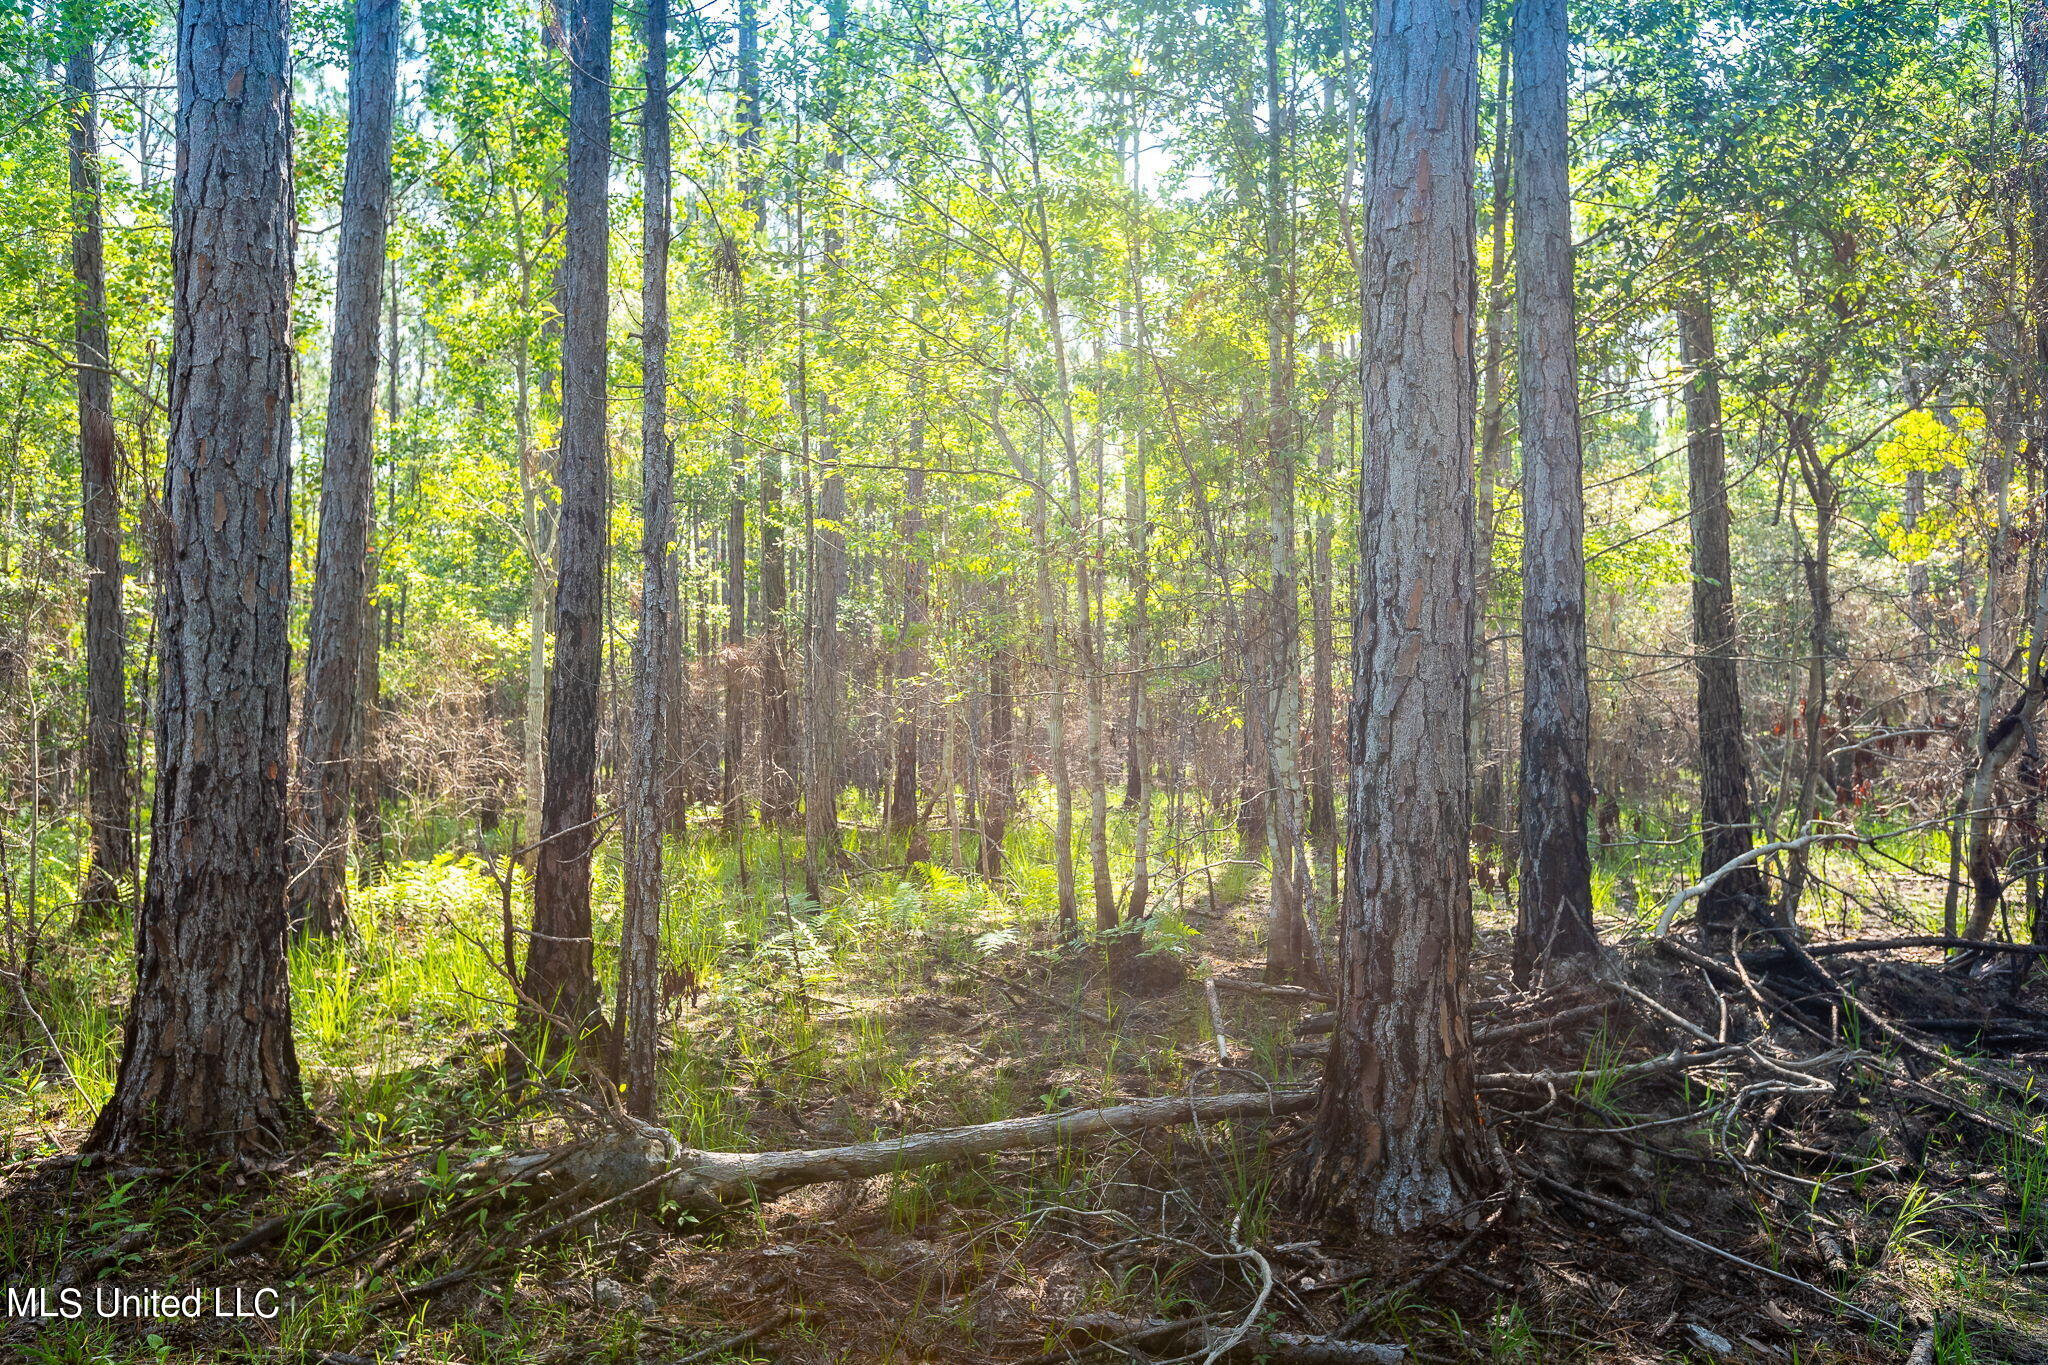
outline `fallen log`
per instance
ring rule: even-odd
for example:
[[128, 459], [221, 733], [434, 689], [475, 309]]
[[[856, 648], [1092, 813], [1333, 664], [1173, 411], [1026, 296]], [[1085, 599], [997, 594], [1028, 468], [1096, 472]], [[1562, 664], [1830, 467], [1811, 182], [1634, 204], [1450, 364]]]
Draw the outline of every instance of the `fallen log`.
[[1255, 1329], [1239, 1335], [1214, 1323], [1219, 1314], [1213, 1313], [1186, 1319], [1136, 1319], [1101, 1313], [1077, 1319], [1068, 1325], [1068, 1336], [1084, 1339], [1030, 1360], [1024, 1365], [1051, 1365], [1096, 1353], [1136, 1347], [1211, 1352], [1222, 1350], [1214, 1359], [1235, 1362], [1265, 1361], [1278, 1365], [1400, 1365], [1408, 1359], [1405, 1345], [1350, 1342], [1333, 1335]]
[[[1096, 1135], [1133, 1132], [1155, 1127], [1301, 1113], [1313, 1107], [1317, 1092], [1309, 1088], [1198, 1097], [1168, 1097], [914, 1134], [863, 1144], [749, 1154], [690, 1151], [659, 1130], [649, 1136], [673, 1145], [660, 1159], [672, 1167], [671, 1184], [662, 1187], [663, 1196], [697, 1207], [770, 1197], [806, 1185], [859, 1179], [986, 1154], [1051, 1146]], [[632, 1170], [619, 1170], [605, 1176], [616, 1187], [630, 1186]], [[627, 1159], [627, 1166], [654, 1159], [636, 1154]], [[651, 1176], [653, 1165], [639, 1165]]]
[[1333, 997], [1328, 993], [1303, 987], [1263, 983], [1219, 976], [1211, 978], [1217, 989], [1235, 993], [1265, 996], [1275, 998], [1314, 1001], [1320, 1003], [1332, 1003]]
[[[486, 1250], [457, 1269], [420, 1284], [387, 1292], [373, 1307], [418, 1303], [462, 1284], [512, 1253], [574, 1229], [605, 1209], [642, 1201], [707, 1214], [750, 1199], [765, 1199], [807, 1185], [857, 1180], [976, 1156], [1052, 1146], [1104, 1134], [1122, 1134], [1171, 1125], [1278, 1116], [1304, 1112], [1317, 1102], [1315, 1090], [1292, 1089], [1195, 1097], [1165, 1097], [914, 1134], [869, 1143], [747, 1154], [686, 1149], [667, 1129], [623, 1118], [613, 1134], [560, 1148], [521, 1152], [472, 1164], [468, 1181], [507, 1191], [524, 1188], [543, 1193], [572, 1192], [582, 1211], [535, 1232]], [[401, 1198], [386, 1190], [376, 1202], [378, 1212], [395, 1212]], [[417, 1204], [429, 1196], [423, 1181], [411, 1188]]]

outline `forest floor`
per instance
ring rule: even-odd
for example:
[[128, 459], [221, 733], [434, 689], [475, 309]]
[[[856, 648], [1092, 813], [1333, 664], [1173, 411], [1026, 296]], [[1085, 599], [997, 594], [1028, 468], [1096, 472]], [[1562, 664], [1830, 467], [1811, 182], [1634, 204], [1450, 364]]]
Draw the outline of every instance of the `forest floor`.
[[[1506, 981], [1504, 911], [1484, 905], [1470, 990], [1489, 1114], [1515, 1189], [1440, 1234], [1366, 1243], [1295, 1221], [1285, 1198], [1303, 1117], [1175, 1127], [799, 1189], [711, 1220], [625, 1203], [524, 1249], [520, 1237], [562, 1214], [467, 1200], [461, 1165], [483, 1154], [562, 1142], [607, 1121], [571, 1086], [507, 1101], [496, 1065], [504, 993], [494, 962], [500, 894], [484, 864], [448, 857], [404, 865], [358, 900], [355, 946], [300, 945], [293, 966], [302, 1065], [324, 1136], [262, 1171], [99, 1170], [68, 1160], [110, 1075], [121, 948], [117, 935], [52, 937], [39, 968], [37, 1037], [0, 1064], [0, 1287], [80, 1287], [84, 1317], [0, 1321], [0, 1361], [463, 1362], [1000, 1362], [1366, 1359], [1336, 1339], [1402, 1345], [1420, 1361], [2048, 1362], [2048, 1205], [2041, 1113], [2023, 1093], [2048, 1055], [2048, 987], [1941, 970], [1938, 952], [1907, 950], [1827, 959], [1870, 1014], [1815, 997], [1765, 951], [1746, 987], [1640, 943], [1634, 891], [1607, 869], [1601, 888], [1619, 976], [1675, 1019], [1604, 987], [1518, 996]], [[940, 868], [867, 872], [823, 910], [801, 913], [765, 880], [773, 850], [756, 850], [753, 889], [734, 893], [730, 853], [687, 844], [671, 868], [667, 1123], [688, 1147], [732, 1152], [821, 1147], [1128, 1099], [1313, 1083], [1316, 1001], [1205, 985], [1259, 979], [1261, 884], [1227, 857], [1168, 896], [1146, 968], [1113, 988], [1105, 951], [1060, 946], [1033, 866], [1003, 895]], [[110, 1287], [284, 1291], [276, 1319], [96, 1320], [94, 1291]], [[1814, 939], [1927, 931], [1894, 881], [1871, 887]], [[440, 1194], [412, 1217], [363, 1212], [362, 1196], [399, 1173], [420, 1175]], [[386, 1295], [470, 1268], [447, 1290], [393, 1305]], [[1935, 1063], [1876, 1035], [1881, 1020], [1931, 1048]], [[283, 1231], [245, 1253], [230, 1247], [279, 1214]]]

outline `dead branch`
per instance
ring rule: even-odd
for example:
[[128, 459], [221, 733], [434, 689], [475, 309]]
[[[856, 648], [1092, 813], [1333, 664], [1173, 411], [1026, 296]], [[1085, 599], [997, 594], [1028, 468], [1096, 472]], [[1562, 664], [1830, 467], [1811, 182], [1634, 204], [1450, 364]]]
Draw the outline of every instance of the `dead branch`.
[[1889, 1040], [1932, 1066], [1982, 1082], [2012, 1097], [2024, 1099], [2031, 1098], [2032, 1087], [1982, 1069], [1915, 1040], [1864, 1001], [1856, 997], [1799, 942], [1796, 931], [1780, 926], [1771, 926], [1785, 950], [1822, 982], [1840, 1006], [1850, 1009]]
[[1306, 1000], [1330, 1004], [1334, 998], [1328, 993], [1303, 987], [1262, 983], [1221, 976], [1211, 978], [1219, 990], [1243, 994], [1259, 995], [1285, 999]]
[[671, 1365], [691, 1365], [695, 1362], [712, 1360], [767, 1335], [789, 1321], [792, 1315], [790, 1310], [783, 1309], [745, 1330], [676, 1359]]
[[1347, 1338], [1390, 1304], [1428, 1284], [1461, 1259], [1500, 1218], [1505, 1209], [1504, 1203], [1492, 1211], [1460, 1241], [1430, 1264], [1396, 1286], [1378, 1295], [1351, 1315], [1333, 1335]]
[[1572, 1086], [1595, 1080], [1604, 1080], [1617, 1083], [1683, 1071], [1747, 1054], [1750, 1049], [1745, 1045], [1731, 1044], [1691, 1053], [1675, 1051], [1648, 1061], [1621, 1067], [1555, 1071], [1487, 1073], [1477, 1076], [1476, 1083], [1480, 1090], [1551, 1086]]
[[1849, 940], [1827, 943], [1803, 945], [1808, 954], [1815, 957], [1921, 948], [1993, 952], [2020, 955], [2048, 955], [2048, 944], [2025, 944], [1938, 935], [1921, 935], [1869, 940]]
[[1751, 1261], [1684, 1233], [1651, 1215], [1556, 1180], [1537, 1171], [1525, 1172], [1533, 1182], [1564, 1196], [1625, 1218], [1651, 1229], [1676, 1242], [1766, 1277], [1795, 1287], [1845, 1311], [1867, 1323], [1880, 1324], [1879, 1318], [1855, 1305], [1805, 1281]]
[[1210, 1313], [1186, 1319], [1139, 1320], [1095, 1314], [1072, 1321], [1067, 1332], [1093, 1338], [1031, 1358], [1022, 1365], [1056, 1365], [1092, 1354], [1138, 1348], [1173, 1349], [1204, 1353], [1217, 1361], [1265, 1361], [1280, 1365], [1399, 1365], [1407, 1359], [1405, 1346], [1342, 1341], [1337, 1334], [1324, 1335], [1253, 1329], [1235, 1337], [1234, 1330], [1213, 1325], [1222, 1314]]
[[1092, 1024], [1106, 1028], [1112, 1023], [1109, 1017], [1097, 1011], [985, 970], [974, 964], [963, 961], [959, 964], [964, 970], [1006, 991], [1017, 993], [1074, 1014]]
[[1755, 846], [1693, 884], [1674, 893], [1665, 904], [1651, 935], [1655, 939], [1667, 938], [1678, 913], [1688, 901], [1704, 895], [1725, 877], [1772, 854], [1795, 851], [1826, 843], [1849, 843], [1871, 847], [1883, 840], [1949, 823], [1953, 816], [1945, 815], [1876, 835], [1864, 835], [1849, 831], [1817, 831], [1791, 839]]
[[[643, 1199], [709, 1213], [751, 1198], [767, 1198], [806, 1185], [856, 1180], [998, 1152], [1054, 1146], [1102, 1134], [1123, 1134], [1183, 1123], [1205, 1123], [1303, 1113], [1317, 1101], [1313, 1089], [1151, 1099], [916, 1134], [862, 1144], [748, 1154], [695, 1151], [684, 1147], [665, 1129], [621, 1118], [613, 1136], [476, 1162], [467, 1173], [471, 1180], [502, 1191], [526, 1186], [569, 1193], [588, 1202], [580, 1211], [503, 1246], [487, 1247], [455, 1270], [419, 1285], [393, 1291], [376, 1302], [379, 1307], [431, 1298], [471, 1278], [511, 1253], [571, 1231], [605, 1210]], [[386, 1188], [353, 1206], [327, 1205], [317, 1212], [344, 1216], [390, 1212], [427, 1200], [433, 1189], [422, 1181]], [[252, 1247], [276, 1238], [285, 1221], [273, 1218], [241, 1239]], [[542, 1209], [558, 1208], [569, 1196], [555, 1193]]]
[[1205, 982], [1205, 992], [1217, 1058], [1218, 1066], [1229, 1066], [1231, 1061], [1216, 983], [1213, 978]]

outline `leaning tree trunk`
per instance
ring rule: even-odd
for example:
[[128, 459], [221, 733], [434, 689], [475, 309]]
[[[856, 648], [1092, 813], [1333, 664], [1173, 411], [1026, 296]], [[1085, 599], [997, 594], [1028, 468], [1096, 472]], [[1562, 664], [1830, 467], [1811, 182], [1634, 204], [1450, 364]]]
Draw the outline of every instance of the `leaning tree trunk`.
[[326, 937], [342, 932], [348, 924], [346, 891], [353, 760], [362, 729], [361, 656], [369, 601], [367, 571], [374, 503], [372, 438], [377, 381], [380, 296], [389, 208], [398, 26], [398, 0], [356, 0], [351, 50], [349, 139], [342, 202], [314, 586], [308, 619], [308, 652], [295, 768], [292, 919], [307, 932]]
[[593, 962], [590, 901], [599, 692], [603, 643], [602, 591], [606, 560], [609, 467], [606, 425], [608, 197], [612, 0], [571, 0], [567, 7], [570, 95], [563, 260], [559, 275], [563, 356], [555, 612], [556, 644], [548, 697], [546, 766], [540, 832], [533, 873], [534, 922], [520, 990], [528, 1030], [544, 1031], [551, 1052], [603, 1028]]
[[275, 1156], [304, 1119], [286, 979], [285, 765], [287, 757], [291, 531], [289, 492], [293, 254], [288, 48], [283, 0], [185, 0], [178, 13], [178, 154], [173, 193], [173, 337], [158, 579], [157, 767], [149, 869], [136, 927], [136, 975], [114, 1090], [87, 1142], [92, 1151], [123, 1154], [163, 1145], [206, 1157]]
[[1377, 0], [1368, 129], [1368, 186], [1363, 255], [1365, 463], [1362, 491], [1346, 879], [1342, 907], [1340, 992], [1333, 1046], [1303, 1168], [1303, 1201], [1326, 1218], [1400, 1232], [1448, 1216], [1494, 1183], [1475, 1091], [1463, 980], [1471, 922], [1465, 713], [1474, 624], [1472, 467], [1475, 396], [1470, 315], [1476, 272], [1472, 166], [1476, 140], [1478, 0]]
[[86, 568], [88, 576], [85, 636], [87, 708], [86, 749], [90, 859], [77, 917], [82, 924], [102, 923], [123, 896], [122, 885], [134, 879], [136, 852], [129, 811], [133, 794], [125, 711], [125, 637], [120, 512], [112, 397], [111, 353], [105, 288], [95, 51], [87, 42], [67, 60], [67, 79], [74, 101], [69, 147], [74, 299], [74, 354]]
[[1590, 701], [1586, 662], [1584, 526], [1569, 165], [1567, 0], [1519, 0], [1512, 22], [1514, 183], [1519, 415], [1523, 470], [1522, 615], [1523, 699], [1519, 817], [1519, 893], [1512, 966], [1517, 984], [1532, 985], [1556, 967], [1580, 967], [1600, 953], [1592, 918], [1588, 837]]
[[642, 155], [644, 173], [641, 378], [642, 514], [640, 619], [633, 649], [632, 701], [623, 823], [624, 863], [622, 924], [617, 987], [614, 1072], [623, 1083], [628, 1112], [646, 1119], [656, 1114], [663, 829], [661, 794], [662, 740], [671, 721], [663, 676], [676, 627], [673, 453], [667, 430], [668, 266], [670, 231], [670, 142], [667, 61], [667, 0], [652, 0], [646, 7]]
[[[1753, 820], [1737, 661], [1739, 638], [1734, 605], [1725, 447], [1712, 298], [1703, 292], [1678, 314], [1681, 363], [1684, 367], [1693, 584], [1693, 620], [1700, 757], [1703, 878], [1747, 853], [1753, 844]], [[1755, 920], [1767, 897], [1761, 873], [1752, 864], [1719, 879], [1701, 901], [1697, 919], [1708, 935], [1725, 936], [1742, 922]]]

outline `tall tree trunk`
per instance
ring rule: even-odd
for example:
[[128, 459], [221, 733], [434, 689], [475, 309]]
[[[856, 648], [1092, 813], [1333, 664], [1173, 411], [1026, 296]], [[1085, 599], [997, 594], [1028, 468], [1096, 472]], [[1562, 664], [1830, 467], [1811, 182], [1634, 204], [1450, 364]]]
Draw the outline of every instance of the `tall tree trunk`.
[[1586, 662], [1584, 528], [1569, 161], [1569, 66], [1566, 0], [1519, 0], [1512, 22], [1514, 179], [1519, 427], [1523, 462], [1523, 698], [1519, 826], [1520, 878], [1513, 961], [1516, 982], [1532, 985], [1556, 967], [1577, 968], [1600, 953], [1592, 918], [1588, 838], [1590, 701]]
[[663, 832], [661, 797], [662, 740], [670, 723], [668, 690], [661, 684], [677, 618], [674, 534], [673, 452], [667, 429], [668, 281], [671, 183], [667, 43], [667, 0], [649, 0], [646, 9], [641, 151], [644, 178], [641, 366], [642, 523], [640, 616], [632, 657], [632, 704], [623, 823], [624, 863], [622, 924], [617, 986], [614, 1072], [623, 1084], [628, 1112], [645, 1119], [655, 1117], [659, 1089], [657, 1075]]
[[1493, 666], [1495, 652], [1489, 641], [1495, 584], [1496, 499], [1506, 460], [1503, 378], [1507, 328], [1510, 191], [1509, 127], [1511, 122], [1510, 85], [1513, 62], [1509, 46], [1504, 44], [1497, 64], [1489, 180], [1490, 257], [1485, 298], [1477, 497], [1476, 595], [1479, 608], [1475, 645], [1471, 726], [1474, 838], [1481, 851], [1484, 879], [1500, 871], [1504, 861], [1505, 775], [1496, 754], [1493, 725], [1496, 693], [1505, 694], [1505, 676], [1496, 690]]
[[793, 734], [785, 649], [788, 594], [786, 560], [783, 539], [780, 455], [768, 450], [759, 461], [759, 595], [762, 626], [761, 737], [761, 768], [760, 809], [763, 820], [785, 825], [795, 815], [798, 762]]
[[[1152, 816], [1149, 685], [1150, 653], [1150, 548], [1146, 445], [1140, 415], [1131, 404], [1124, 417], [1128, 442], [1125, 448], [1125, 513], [1128, 530], [1130, 561], [1128, 589], [1130, 594], [1129, 665], [1131, 672], [1127, 774], [1127, 803], [1135, 809], [1131, 884], [1125, 908], [1126, 921], [1142, 921], [1149, 911]], [[1135, 239], [1131, 248], [1131, 276], [1134, 286], [1138, 281]]]
[[514, 193], [512, 201], [521, 326], [515, 331], [513, 347], [514, 393], [513, 415], [521, 498], [521, 534], [530, 564], [527, 598], [526, 684], [521, 742], [525, 817], [521, 833], [521, 844], [533, 844], [539, 837], [544, 779], [544, 742], [548, 665], [548, 628], [552, 583], [551, 570], [556, 521], [533, 432], [531, 358], [526, 325], [534, 307], [533, 258], [520, 197]]
[[[844, 777], [845, 683], [839, 612], [846, 589], [846, 493], [836, 431], [838, 408], [829, 393], [820, 404], [821, 433], [817, 461], [820, 477], [809, 569], [804, 708], [805, 888], [814, 905], [822, 902], [823, 880], [842, 854], [836, 804]], [[827, 208], [827, 226], [822, 233], [825, 315], [820, 321], [823, 334], [830, 338], [834, 323], [842, 242], [841, 210], [836, 202]], [[837, 86], [844, 77], [838, 51], [846, 32], [846, 0], [828, 0], [827, 50], [834, 54], [827, 74], [829, 127], [838, 106]], [[843, 190], [844, 156], [836, 131], [832, 133], [824, 165], [828, 192], [835, 196]]]
[[[1089, 838], [1092, 894], [1097, 930], [1114, 930], [1120, 919], [1108, 854], [1107, 775], [1105, 735], [1104, 648], [1106, 628], [1103, 606], [1104, 561], [1106, 557], [1101, 500], [1103, 481], [1102, 434], [1098, 424], [1095, 442], [1095, 502], [1090, 519], [1095, 527], [1080, 559], [1077, 586], [1082, 608], [1081, 637], [1086, 684], [1085, 705], [1090, 816]], [[1083, 506], [1076, 477], [1073, 492], [1077, 509]]]
[[352, 767], [362, 727], [361, 656], [369, 602], [367, 570], [374, 503], [373, 454], [381, 290], [390, 199], [392, 126], [395, 106], [398, 0], [356, 0], [351, 48], [349, 134], [336, 267], [334, 318], [323, 454], [315, 577], [307, 625], [308, 648], [295, 777], [292, 920], [309, 933], [331, 937], [348, 925], [346, 891]]
[[912, 853], [923, 841], [918, 801], [923, 684], [920, 679], [925, 667], [923, 647], [927, 610], [929, 563], [923, 543], [926, 472], [923, 468], [923, 417], [915, 415], [909, 444], [912, 467], [906, 475], [906, 505], [901, 524], [906, 553], [901, 637], [894, 664], [898, 693], [893, 750], [893, 764], [886, 815], [889, 827], [899, 832], [912, 831]]
[[[1811, 416], [1803, 410], [1786, 411], [1787, 441], [1814, 507], [1815, 524], [1812, 548], [1801, 552], [1801, 566], [1808, 593], [1809, 621], [1809, 652], [1800, 726], [1804, 740], [1794, 824], [1794, 832], [1803, 832], [1818, 814], [1820, 774], [1825, 750], [1825, 712], [1828, 687], [1828, 658], [1832, 628], [1832, 542], [1838, 495], [1832, 466], [1818, 449]], [[1810, 847], [1799, 847], [1788, 852], [1781, 916], [1785, 924], [1796, 924], [1810, 858]]]
[[1475, 1093], [1463, 982], [1470, 932], [1466, 710], [1472, 639], [1474, 377], [1471, 346], [1476, 267], [1472, 177], [1476, 138], [1478, 0], [1376, 0], [1368, 131], [1366, 219], [1361, 237], [1366, 308], [1363, 374], [1367, 460], [1363, 480], [1341, 977], [1334, 1041], [1302, 1173], [1304, 1202], [1325, 1218], [1395, 1233], [1449, 1216], [1494, 1184]]
[[[1744, 855], [1753, 845], [1753, 822], [1737, 660], [1740, 643], [1734, 604], [1725, 446], [1712, 296], [1701, 292], [1678, 316], [1681, 363], [1686, 369], [1685, 391], [1692, 560], [1692, 602], [1700, 762], [1703, 877]], [[1751, 864], [1721, 878], [1701, 899], [1697, 919], [1709, 936], [1724, 937], [1739, 924], [1757, 921], [1767, 896], [1761, 873]]]
[[87, 42], [67, 59], [67, 77], [73, 102], [69, 144], [71, 243], [75, 295], [73, 339], [85, 557], [88, 578], [86, 616], [86, 766], [90, 859], [77, 913], [81, 925], [103, 922], [123, 896], [122, 885], [135, 877], [136, 852], [129, 812], [133, 789], [126, 730], [126, 653], [119, 493], [113, 416], [111, 359], [104, 268], [95, 49]]
[[[1057, 404], [1051, 415], [1062, 447], [1075, 523], [1084, 515], [1079, 493], [1079, 459], [1071, 374], [1047, 208], [1048, 193], [1042, 167], [1040, 139], [1032, 80], [1027, 74], [1020, 83], [1033, 204], [1038, 275], [1036, 295], [1054, 364]], [[1061, 925], [1071, 929], [1078, 924], [1072, 853], [1072, 790], [1070, 765], [1064, 741], [1065, 676], [1059, 667], [1059, 622], [1050, 581], [1050, 510], [1042, 495], [1036, 509], [1039, 531], [1041, 604], [1047, 636], [1049, 693], [1047, 730], [1054, 777], [1056, 805], [1055, 857]], [[1084, 643], [1087, 632], [1087, 569], [1077, 558], [1076, 575], [1081, 591]], [[1021, 8], [1014, 10], [1019, 44], [1025, 39]]]
[[1267, 315], [1267, 479], [1269, 574], [1267, 624], [1266, 771], [1269, 789], [1267, 829], [1270, 887], [1266, 974], [1269, 980], [1285, 980], [1304, 973], [1309, 955], [1307, 912], [1313, 890], [1302, 845], [1302, 781], [1300, 768], [1299, 589], [1296, 519], [1297, 426], [1295, 413], [1293, 320], [1296, 307], [1290, 257], [1291, 188], [1286, 170], [1288, 112], [1281, 81], [1280, 50], [1282, 31], [1280, 0], [1263, 0], [1263, 40], [1267, 115], [1264, 254]]
[[999, 642], [989, 651], [988, 742], [982, 761], [986, 787], [980, 802], [979, 872], [983, 878], [991, 881], [1003, 873], [1003, 844], [1014, 795], [1012, 788], [1013, 754], [1013, 707], [1009, 647]]
[[[1966, 830], [1966, 860], [1973, 891], [1972, 906], [1962, 934], [1977, 939], [1988, 933], [2002, 901], [2004, 885], [1994, 841], [1997, 765], [1993, 764], [1994, 730], [2005, 654], [2004, 585], [2010, 568], [2013, 521], [2009, 497], [2014, 455], [2010, 413], [1991, 413], [1992, 454], [1985, 472], [1985, 488], [1996, 508], [1994, 535], [1985, 555], [1984, 588], [1979, 612], [1976, 667], [1978, 699], [1975, 733], [1978, 765], [1971, 785]], [[1956, 894], [1952, 880], [1950, 898]]]
[[173, 342], [158, 581], [157, 768], [149, 867], [136, 926], [136, 974], [115, 1087], [88, 1140], [89, 1150], [121, 1155], [166, 1145], [197, 1156], [273, 1157], [306, 1118], [291, 1031], [287, 977], [285, 836], [291, 540], [289, 460], [292, 363], [293, 216], [286, 9], [281, 0], [184, 0], [177, 17], [178, 149], [173, 196]]
[[[369, 887], [383, 871], [384, 845], [383, 806], [387, 774], [380, 737], [383, 726], [382, 655], [394, 642], [401, 603], [382, 601], [379, 591], [380, 558], [372, 541], [365, 569], [366, 627], [360, 661], [358, 732], [353, 752], [352, 773], [358, 886]], [[396, 436], [401, 414], [400, 377], [400, 307], [398, 262], [389, 261], [386, 289], [388, 325], [385, 357], [385, 422], [390, 470], [386, 514], [395, 520], [397, 492], [396, 467]], [[375, 530], [373, 513], [369, 530]]]
[[[1333, 599], [1333, 520], [1326, 497], [1319, 498], [1313, 518], [1310, 591], [1313, 632], [1311, 668], [1311, 713], [1308, 772], [1308, 833], [1312, 839], [1326, 847], [1336, 834], [1334, 790], [1335, 750], [1333, 745], [1335, 622]], [[1318, 407], [1317, 474], [1325, 490], [1334, 478], [1337, 402], [1331, 394]], [[1328, 341], [1321, 346], [1321, 358], [1327, 363], [1332, 356]]]
[[383, 643], [389, 633], [390, 609], [380, 605], [377, 586], [379, 567], [374, 545], [365, 570], [365, 626], [358, 658], [359, 727], [352, 753], [354, 772], [352, 788], [358, 887], [369, 887], [383, 870], [383, 834], [382, 809], [384, 773], [381, 755], [383, 716], [381, 689]]
[[1054, 855], [1058, 917], [1063, 931], [1072, 935], [1079, 927], [1074, 865], [1071, 778], [1065, 735], [1065, 674], [1060, 665], [1060, 597], [1055, 590], [1051, 568], [1050, 509], [1044, 490], [1047, 482], [1042, 461], [1032, 525], [1036, 552], [1038, 602], [1045, 639], [1045, 733], [1055, 797]]
[[[738, 60], [739, 125], [737, 143], [745, 220], [742, 234], [729, 240], [732, 337], [736, 382], [729, 452], [732, 475], [731, 503], [728, 510], [726, 579], [727, 643], [731, 653], [725, 664], [724, 725], [721, 808], [726, 834], [738, 841], [745, 823], [744, 779], [745, 694], [740, 684], [739, 654], [746, 640], [746, 470], [749, 409], [746, 388], [751, 373], [752, 327], [746, 290], [748, 258], [760, 235], [765, 204], [758, 165], [761, 113], [758, 19], [754, 0], [743, 0], [739, 7]], [[745, 876], [745, 845], [735, 842], [741, 878]]]
[[[745, 825], [744, 767], [745, 693], [741, 685], [739, 656], [746, 638], [746, 519], [747, 495], [744, 471], [744, 438], [737, 432], [737, 421], [729, 452], [732, 465], [724, 550], [724, 603], [726, 610], [725, 641], [728, 652], [721, 664], [723, 682], [720, 793], [721, 823], [727, 835], [737, 840]], [[744, 847], [735, 843], [741, 879], [746, 877]], [[735, 417], [744, 418], [744, 402]]]
[[569, 0], [566, 11], [570, 93], [563, 260], [560, 276], [563, 360], [555, 610], [556, 646], [548, 697], [546, 766], [540, 836], [533, 873], [534, 920], [520, 993], [528, 1027], [546, 1029], [551, 1051], [603, 1029], [594, 974], [590, 902], [598, 715], [603, 645], [603, 582], [608, 549], [609, 457], [607, 434], [607, 187], [610, 165], [611, 0]]

